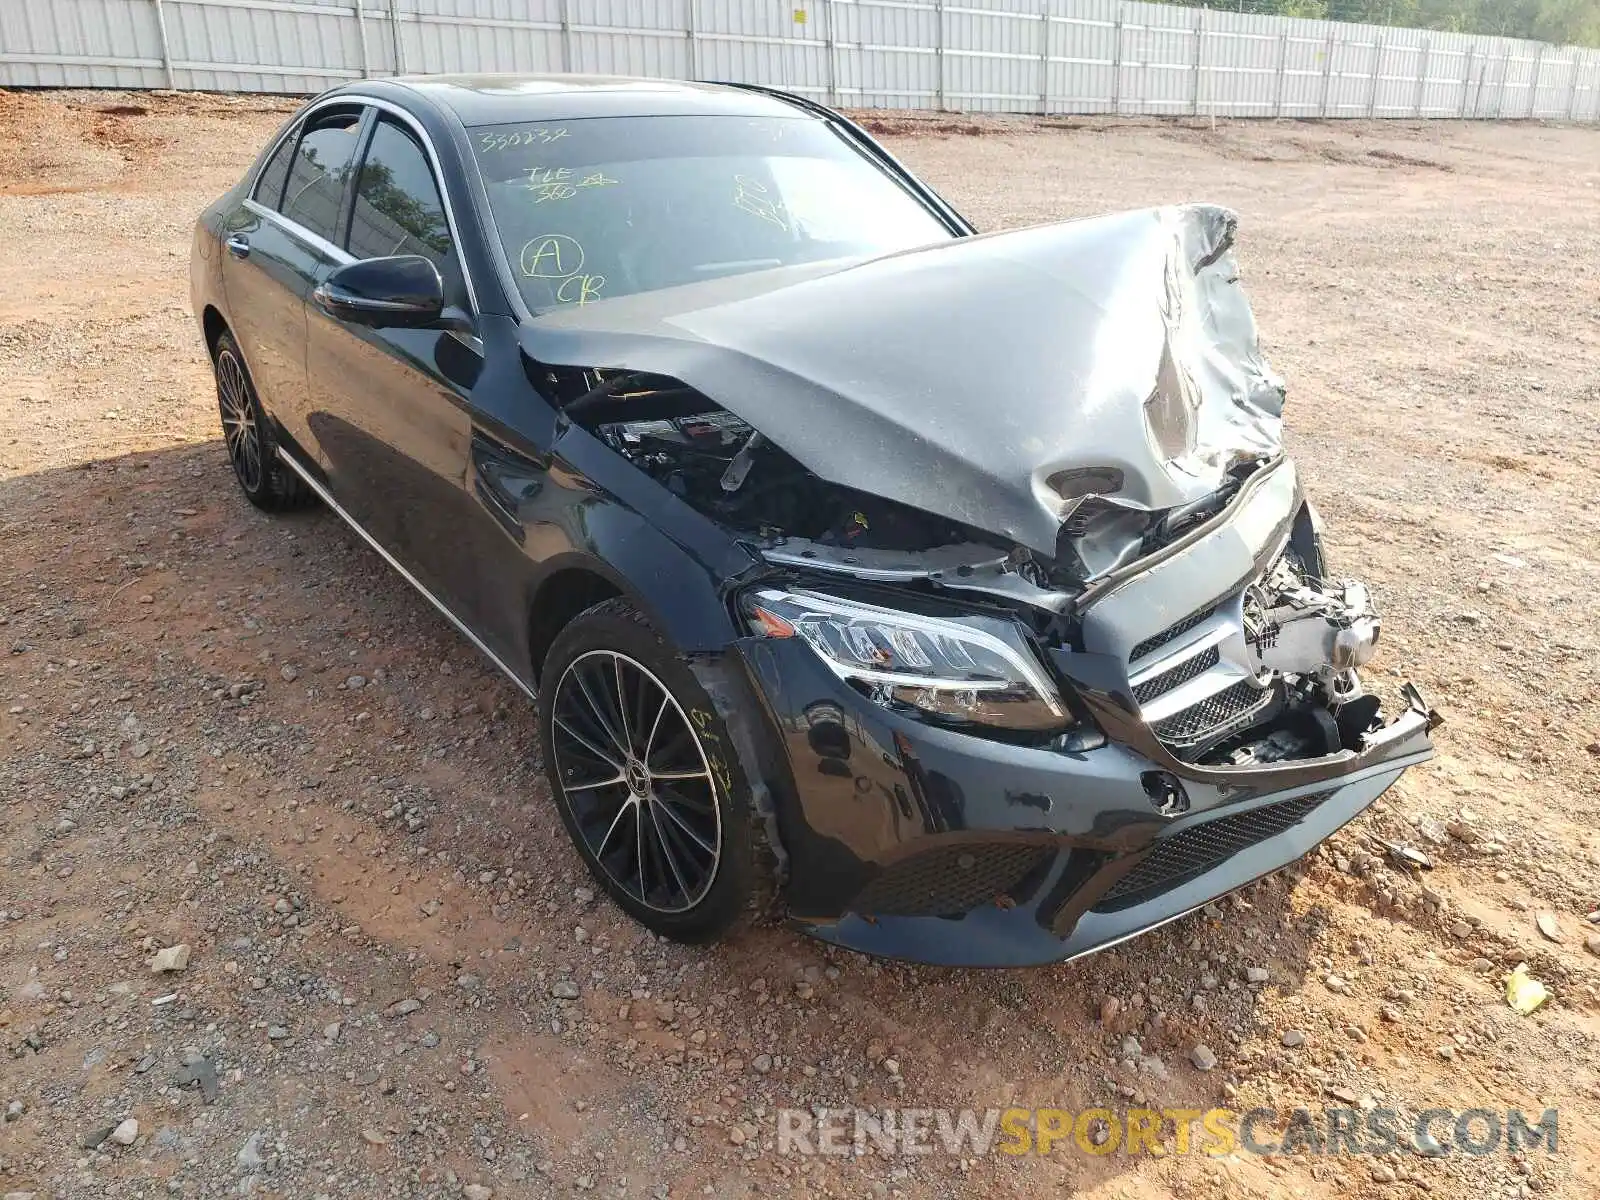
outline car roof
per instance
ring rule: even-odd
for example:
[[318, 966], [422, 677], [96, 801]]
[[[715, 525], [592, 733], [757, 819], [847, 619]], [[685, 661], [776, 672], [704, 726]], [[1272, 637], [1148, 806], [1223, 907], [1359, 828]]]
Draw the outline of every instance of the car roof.
[[711, 115], [806, 118], [814, 116], [804, 108], [768, 94], [726, 85], [622, 76], [538, 74], [403, 75], [389, 82], [417, 93], [455, 115], [466, 127], [537, 120], [543, 122], [610, 116]]

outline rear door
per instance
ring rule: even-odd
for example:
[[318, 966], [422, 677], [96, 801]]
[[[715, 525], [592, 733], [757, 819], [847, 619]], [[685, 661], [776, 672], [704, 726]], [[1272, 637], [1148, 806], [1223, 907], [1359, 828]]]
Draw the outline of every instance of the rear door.
[[306, 373], [306, 298], [317, 281], [343, 257], [336, 244], [348, 198], [348, 184], [368, 109], [348, 103], [319, 107], [288, 132], [259, 175], [250, 196], [234, 211], [224, 231], [223, 280], [233, 330], [266, 410], [298, 444], [305, 445]]

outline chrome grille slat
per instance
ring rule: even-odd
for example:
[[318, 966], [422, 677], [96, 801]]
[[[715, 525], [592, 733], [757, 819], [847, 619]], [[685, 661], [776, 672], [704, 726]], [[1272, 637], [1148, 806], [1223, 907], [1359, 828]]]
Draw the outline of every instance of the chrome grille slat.
[[1131, 661], [1129, 684], [1144, 720], [1160, 741], [1177, 754], [1217, 740], [1248, 722], [1249, 717], [1267, 705], [1273, 693], [1259, 684], [1244, 655], [1244, 633], [1239, 597], [1229, 595], [1139, 643], [1134, 650], [1155, 646], [1159, 651]]
[[1189, 631], [1174, 641], [1176, 645], [1165, 655], [1145, 659], [1147, 664], [1130, 674], [1130, 683], [1137, 689], [1146, 682], [1173, 669], [1183, 661], [1220, 645], [1238, 633], [1238, 626], [1225, 618], [1215, 615], [1211, 620]]
[[1217, 611], [1214, 605], [1192, 614], [1169, 627], [1135, 645], [1129, 656], [1130, 662], [1136, 662], [1175, 640], [1188, 631], [1197, 627]]
[[1142, 706], [1186, 682], [1194, 679], [1219, 664], [1221, 652], [1213, 645], [1201, 653], [1180, 662], [1176, 665], [1134, 686], [1134, 697]]

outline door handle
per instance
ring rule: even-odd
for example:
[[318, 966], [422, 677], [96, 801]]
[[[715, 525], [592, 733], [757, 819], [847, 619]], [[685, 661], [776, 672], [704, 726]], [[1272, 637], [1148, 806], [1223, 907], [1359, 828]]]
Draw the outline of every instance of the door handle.
[[225, 243], [229, 252], [236, 258], [243, 259], [247, 257], [250, 251], [250, 245], [247, 237], [241, 234], [235, 234], [228, 237]]

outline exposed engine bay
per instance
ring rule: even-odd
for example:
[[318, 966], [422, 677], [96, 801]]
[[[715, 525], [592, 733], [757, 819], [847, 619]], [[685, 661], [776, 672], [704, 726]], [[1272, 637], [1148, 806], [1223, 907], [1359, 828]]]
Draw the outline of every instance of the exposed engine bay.
[[880, 497], [824, 482], [732, 413], [715, 410], [688, 416], [610, 423], [595, 430], [608, 445], [675, 495], [705, 515], [737, 531], [771, 541], [793, 536], [830, 546], [858, 546], [919, 552], [974, 536], [953, 523]]
[[[815, 547], [847, 548], [862, 555], [854, 564], [898, 574], [928, 574], [927, 561], [900, 559], [897, 554], [963, 547], [961, 574], [972, 591], [983, 574], [1012, 574], [1025, 589], [1071, 591], [1158, 550], [1225, 509], [1239, 487], [1266, 460], [1254, 459], [1236, 464], [1215, 492], [1171, 509], [1149, 512], [1085, 497], [1062, 523], [1055, 561], [977, 529], [887, 498], [823, 480], [759, 431], [675, 379], [584, 371], [581, 382], [590, 384], [565, 409], [625, 459], [707, 517], [758, 540], [762, 548], [811, 557]], [[1017, 588], [1000, 586], [998, 592], [1017, 595]], [[627, 420], [606, 419], [621, 411]]]

